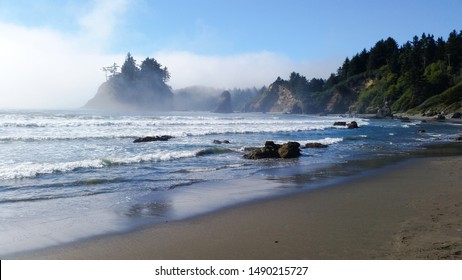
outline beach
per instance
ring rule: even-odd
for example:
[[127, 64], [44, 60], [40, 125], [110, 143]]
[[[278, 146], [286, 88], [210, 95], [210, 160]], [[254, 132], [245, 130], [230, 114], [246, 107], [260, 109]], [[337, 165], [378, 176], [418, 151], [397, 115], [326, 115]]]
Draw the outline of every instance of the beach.
[[127, 233], [100, 237], [72, 244], [15, 256], [20, 259], [303, 259], [361, 260], [366, 259], [462, 259], [462, 156], [446, 156], [408, 159], [400, 163], [374, 170], [328, 187], [260, 201], [251, 202], [181, 221], [163, 223]]

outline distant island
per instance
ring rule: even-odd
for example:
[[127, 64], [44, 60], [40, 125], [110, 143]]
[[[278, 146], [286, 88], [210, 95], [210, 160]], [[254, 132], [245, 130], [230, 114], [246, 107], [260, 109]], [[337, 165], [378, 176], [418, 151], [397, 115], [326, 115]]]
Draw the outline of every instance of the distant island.
[[100, 86], [95, 97], [86, 104], [85, 108], [107, 109], [157, 110], [203, 110], [228, 113], [233, 111], [254, 112], [278, 112], [300, 114], [343, 114], [348, 113], [373, 114], [379, 117], [386, 117], [398, 113], [422, 114], [429, 116], [462, 111], [462, 31], [457, 32], [453, 30], [446, 41], [442, 38], [435, 39], [433, 35], [422, 34], [420, 38], [416, 36], [400, 47], [393, 38], [378, 41], [369, 51], [365, 49], [350, 58], [346, 58], [342, 65], [328, 79], [316, 78], [308, 79], [298, 73], [291, 73], [289, 79], [285, 80], [279, 77], [268, 87], [248, 89], [219, 90], [202, 87], [192, 87], [173, 91], [166, 83], [170, 77], [168, 70], [152, 58], [146, 58], [139, 68], [129, 52], [120, 73], [116, 73]]
[[158, 63], [155, 59], [147, 57], [138, 68], [136, 61], [129, 52], [119, 74], [116, 70], [117, 66], [114, 64], [110, 78], [100, 86], [94, 98], [88, 101], [84, 108], [109, 110], [154, 111], [168, 111], [173, 109], [173, 93], [170, 87], [165, 83], [169, 80], [170, 76], [167, 68]]

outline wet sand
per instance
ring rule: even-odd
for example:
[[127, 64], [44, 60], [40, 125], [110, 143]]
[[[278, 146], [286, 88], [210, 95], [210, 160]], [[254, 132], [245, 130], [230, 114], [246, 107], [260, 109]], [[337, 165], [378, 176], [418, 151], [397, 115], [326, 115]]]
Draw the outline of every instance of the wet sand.
[[411, 159], [393, 166], [370, 172], [367, 176], [357, 177], [330, 187], [242, 205], [183, 221], [166, 223], [123, 234], [98, 238], [87, 241], [18, 256], [27, 259], [336, 259], [462, 259], [462, 156]]

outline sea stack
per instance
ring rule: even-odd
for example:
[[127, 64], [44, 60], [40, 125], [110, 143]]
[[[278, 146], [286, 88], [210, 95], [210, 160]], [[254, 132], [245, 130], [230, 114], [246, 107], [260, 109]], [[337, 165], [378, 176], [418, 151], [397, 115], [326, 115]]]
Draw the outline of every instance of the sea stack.
[[218, 104], [214, 111], [212, 112], [217, 113], [231, 113], [233, 112], [232, 108], [231, 99], [231, 95], [229, 91], [224, 91], [221, 95], [219, 99]]

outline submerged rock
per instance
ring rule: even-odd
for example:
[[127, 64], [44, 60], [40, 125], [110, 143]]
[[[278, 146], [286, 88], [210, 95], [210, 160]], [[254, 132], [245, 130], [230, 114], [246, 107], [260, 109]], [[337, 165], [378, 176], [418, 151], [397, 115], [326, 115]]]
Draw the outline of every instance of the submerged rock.
[[305, 144], [305, 148], [326, 148], [329, 146], [321, 143], [317, 143], [317, 142], [315, 143], [307, 143]]
[[228, 140], [213, 140], [213, 143], [216, 144], [230, 144], [230, 141]]
[[172, 136], [167, 135], [164, 135], [160, 136], [153, 136], [141, 137], [134, 140], [133, 143], [147, 142], [158, 141], [167, 141], [172, 138], [175, 138]]

